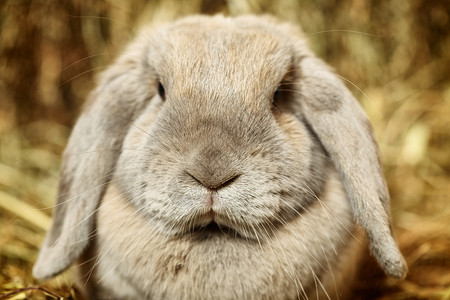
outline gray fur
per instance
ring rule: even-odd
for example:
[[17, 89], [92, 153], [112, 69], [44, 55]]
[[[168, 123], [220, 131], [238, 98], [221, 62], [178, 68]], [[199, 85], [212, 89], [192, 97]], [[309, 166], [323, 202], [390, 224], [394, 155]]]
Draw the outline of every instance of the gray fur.
[[[307, 298], [319, 294], [335, 298], [349, 286], [343, 281], [349, 268], [354, 270], [362, 244], [354, 240], [354, 219], [367, 234], [371, 251], [387, 274], [399, 278], [406, 274], [406, 266], [392, 235], [389, 211], [389, 197], [372, 128], [363, 110], [339, 79], [309, 51], [302, 35], [297, 29], [269, 18], [249, 16], [234, 18], [196, 16], [184, 19], [155, 30], [145, 30], [105, 74], [74, 129], [64, 156], [53, 225], [46, 238], [34, 269], [36, 278], [49, 278], [68, 268], [75, 261], [91, 261], [78, 268], [80, 276], [91, 275], [86, 291], [93, 297], [172, 299], [212, 298], [233, 299], [276, 299]], [[226, 233], [197, 229], [209, 224], [213, 219]], [[280, 100], [272, 104], [274, 92], [282, 82], [284, 90]], [[165, 100], [156, 94], [159, 80], [165, 88]]]

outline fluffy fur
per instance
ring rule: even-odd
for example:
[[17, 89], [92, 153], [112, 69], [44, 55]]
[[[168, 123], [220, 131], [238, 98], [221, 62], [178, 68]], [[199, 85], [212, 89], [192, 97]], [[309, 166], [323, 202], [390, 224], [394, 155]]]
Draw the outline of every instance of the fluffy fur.
[[269, 18], [248, 16], [235, 18], [197, 16], [183, 19], [156, 30], [144, 30], [119, 59], [106, 72], [74, 129], [65, 153], [53, 225], [42, 247], [34, 272], [37, 278], [53, 277], [79, 259], [80, 280], [90, 298], [113, 297], [127, 299], [286, 299], [318, 297], [338, 298], [344, 295], [362, 243], [356, 239], [355, 220], [366, 232], [371, 250], [386, 273], [398, 279], [406, 274], [406, 266], [393, 237], [390, 225], [389, 198], [371, 125], [356, 100], [325, 64], [310, 52], [300, 31]]

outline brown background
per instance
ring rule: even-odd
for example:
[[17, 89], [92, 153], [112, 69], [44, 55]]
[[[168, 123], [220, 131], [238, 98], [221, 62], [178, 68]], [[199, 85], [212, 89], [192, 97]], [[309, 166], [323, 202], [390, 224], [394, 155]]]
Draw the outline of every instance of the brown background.
[[[336, 69], [365, 108], [374, 125], [383, 155], [386, 175], [392, 198], [392, 207], [398, 239], [411, 270], [405, 282], [384, 278], [369, 260], [365, 266], [371, 270], [363, 272], [357, 293], [361, 299], [450, 299], [450, 23], [450, 2], [442, 0], [381, 1], [373, 0], [315, 0], [179, 1], [48, 0], [0, 0], [0, 286], [0, 292], [4, 293], [35, 284], [61, 295], [73, 297], [69, 277], [64, 276], [47, 283], [37, 283], [31, 277], [31, 267], [48, 223], [54, 198], [61, 152], [86, 96], [95, 83], [95, 76], [111, 62], [142, 24], [167, 22], [183, 15], [199, 13], [235, 15], [249, 13], [271, 13], [286, 21], [301, 24], [315, 52]], [[35, 291], [27, 297], [42, 298], [42, 291]]]

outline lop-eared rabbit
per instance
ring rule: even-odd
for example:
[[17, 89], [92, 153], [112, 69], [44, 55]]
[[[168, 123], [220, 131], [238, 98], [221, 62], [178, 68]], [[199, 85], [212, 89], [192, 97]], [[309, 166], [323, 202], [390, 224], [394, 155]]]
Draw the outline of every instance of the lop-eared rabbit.
[[35, 277], [41, 279], [53, 277], [73, 265], [78, 275], [78, 286], [89, 299], [343, 299], [347, 297], [358, 266], [358, 258], [367, 241], [372, 254], [386, 273], [395, 278], [404, 277], [407, 268], [394, 239], [390, 220], [389, 199], [378, 150], [371, 125], [362, 109], [345, 86], [326, 64], [311, 53], [300, 29], [268, 17], [243, 16], [234, 18], [219, 16], [196, 16], [185, 18], [157, 29], [144, 29], [119, 58], [102, 75], [73, 131], [64, 154], [52, 227], [47, 235], [34, 268]]

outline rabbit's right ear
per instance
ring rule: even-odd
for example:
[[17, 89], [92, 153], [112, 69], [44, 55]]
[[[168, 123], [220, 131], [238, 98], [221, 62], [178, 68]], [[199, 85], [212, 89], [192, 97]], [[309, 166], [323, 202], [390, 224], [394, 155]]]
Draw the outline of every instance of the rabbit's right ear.
[[349, 198], [353, 214], [358, 223], [363, 227], [368, 237], [371, 251], [387, 274], [397, 278], [405, 276], [407, 269], [406, 264], [398, 248], [393, 235], [390, 217], [389, 196], [383, 173], [377, 145], [370, 122], [361, 107], [338, 77], [320, 60], [316, 58], [311, 54], [307, 53], [300, 60], [300, 72], [301, 97], [299, 101], [302, 108], [303, 116], [322, 143], [336, 167], [343, 182]]
[[95, 214], [97, 207], [115, 167], [123, 140], [130, 126], [151, 98], [155, 95], [156, 89], [151, 83], [155, 78], [154, 72], [144, 63], [146, 55], [145, 37], [132, 44], [118, 60], [103, 74], [99, 85], [92, 95], [85, 109], [74, 128], [63, 156], [57, 199], [51, 228], [48, 232], [40, 251], [37, 261], [33, 269], [33, 274], [36, 278], [41, 279], [52, 277], [68, 268], [79, 256], [86, 247], [93, 234]]

